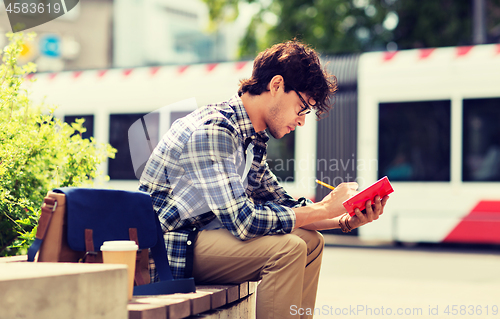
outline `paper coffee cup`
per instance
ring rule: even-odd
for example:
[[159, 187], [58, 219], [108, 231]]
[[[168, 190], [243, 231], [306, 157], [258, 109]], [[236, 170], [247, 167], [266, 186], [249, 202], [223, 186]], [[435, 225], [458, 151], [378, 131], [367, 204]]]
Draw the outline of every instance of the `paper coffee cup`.
[[103, 256], [103, 262], [109, 264], [123, 264], [127, 265], [128, 269], [128, 299], [131, 300], [133, 293], [134, 280], [136, 260], [136, 254], [138, 247], [134, 241], [116, 240], [118, 241], [107, 241], [102, 244], [101, 249]]

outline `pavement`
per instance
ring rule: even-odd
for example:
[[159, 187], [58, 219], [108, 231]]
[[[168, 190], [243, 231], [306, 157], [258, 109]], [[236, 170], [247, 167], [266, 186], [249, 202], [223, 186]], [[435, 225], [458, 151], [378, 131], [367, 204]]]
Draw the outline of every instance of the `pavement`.
[[310, 311], [315, 313], [315, 318], [493, 318], [500, 318], [500, 246], [446, 245], [414, 245], [410, 247], [401, 247], [388, 242], [362, 242], [356, 238], [343, 236], [325, 235], [326, 245], [324, 252], [316, 305], [315, 309], [293, 309], [294, 314]]

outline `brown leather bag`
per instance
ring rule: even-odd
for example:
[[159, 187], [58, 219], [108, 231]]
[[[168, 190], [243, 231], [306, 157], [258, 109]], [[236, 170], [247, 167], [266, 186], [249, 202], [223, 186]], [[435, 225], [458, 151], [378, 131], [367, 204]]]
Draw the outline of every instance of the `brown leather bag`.
[[[102, 254], [99, 249], [95, 249], [92, 239], [92, 230], [86, 229], [85, 234], [86, 251], [77, 251], [71, 248], [68, 243], [67, 238], [68, 227], [67, 226], [66, 201], [66, 195], [62, 193], [57, 193], [49, 191], [43, 202], [41, 210], [42, 212], [39, 221], [37, 231], [36, 238], [42, 241], [38, 255], [37, 262], [75, 262], [102, 263]], [[137, 252], [135, 280], [135, 285], [141, 285], [150, 283], [149, 267], [149, 258], [148, 249], [143, 249]], [[129, 240], [134, 240], [138, 246], [137, 229], [132, 228], [129, 231]]]
[[[148, 193], [114, 190], [66, 187], [49, 192], [44, 201], [35, 240], [28, 251], [28, 261], [34, 261], [38, 252], [38, 261], [63, 262], [99, 262], [103, 259], [99, 249], [104, 241], [115, 240], [134, 240], [141, 250], [137, 254], [134, 295], [151, 295], [194, 292], [196, 288], [193, 278], [174, 279], [169, 266], [162, 229], [158, 217], [154, 211], [151, 197]], [[149, 269], [149, 250], [154, 261], [160, 282], [150, 283]]]

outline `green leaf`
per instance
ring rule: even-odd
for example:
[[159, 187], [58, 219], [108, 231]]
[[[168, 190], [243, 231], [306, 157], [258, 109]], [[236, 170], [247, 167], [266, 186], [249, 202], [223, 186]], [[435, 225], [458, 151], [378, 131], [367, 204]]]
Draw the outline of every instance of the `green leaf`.
[[10, 43], [4, 48], [0, 68], [0, 256], [24, 253], [35, 237], [40, 208], [44, 197], [48, 191], [61, 186], [69, 186], [92, 185], [94, 178], [104, 178], [98, 170], [98, 165], [109, 157], [113, 157], [116, 152], [109, 144], [100, 144], [93, 139], [87, 140], [81, 138], [81, 133], [85, 132], [83, 119], [79, 119], [69, 125], [53, 116], [55, 106], [34, 106], [29, 97], [29, 92], [23, 86], [26, 74], [36, 72], [36, 65], [32, 63], [20, 66], [17, 63], [24, 41], [33, 41], [35, 35], [31, 33], [26, 35], [20, 32], [7, 34]]

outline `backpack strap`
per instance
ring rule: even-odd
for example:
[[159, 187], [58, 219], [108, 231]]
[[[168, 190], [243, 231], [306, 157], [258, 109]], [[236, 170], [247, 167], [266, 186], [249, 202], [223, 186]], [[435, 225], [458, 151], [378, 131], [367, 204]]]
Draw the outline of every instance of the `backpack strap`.
[[40, 248], [48, 228], [54, 212], [57, 207], [57, 200], [48, 196], [44, 198], [41, 210], [41, 215], [38, 222], [37, 231], [35, 238], [35, 240], [28, 250], [28, 261], [33, 262], [36, 255]]
[[196, 291], [195, 283], [193, 278], [173, 279], [170, 267], [169, 267], [163, 234], [158, 217], [156, 214], [157, 234], [157, 242], [155, 246], [151, 248], [151, 254], [154, 260], [160, 278], [160, 282], [153, 283], [134, 287], [134, 295], [154, 295], [178, 293], [187, 293]]
[[[138, 250], [136, 257], [135, 273], [134, 277], [134, 281], [136, 286], [147, 284], [150, 282], [149, 277], [149, 254], [148, 249]], [[129, 228], [129, 239], [134, 242], [139, 246], [138, 236], [137, 232], [137, 228]]]
[[156, 267], [160, 280], [161, 281], [172, 280], [173, 278], [170, 267], [168, 261], [165, 243], [163, 236], [163, 232], [157, 215], [155, 215], [157, 234], [156, 233], [157, 238], [156, 245], [149, 250], [151, 250], [151, 254], [155, 262]]
[[85, 263], [97, 263], [97, 251], [95, 250], [93, 238], [93, 230], [91, 229], [85, 229], [84, 235], [85, 237], [85, 246], [86, 252], [84, 257], [83, 260]]

